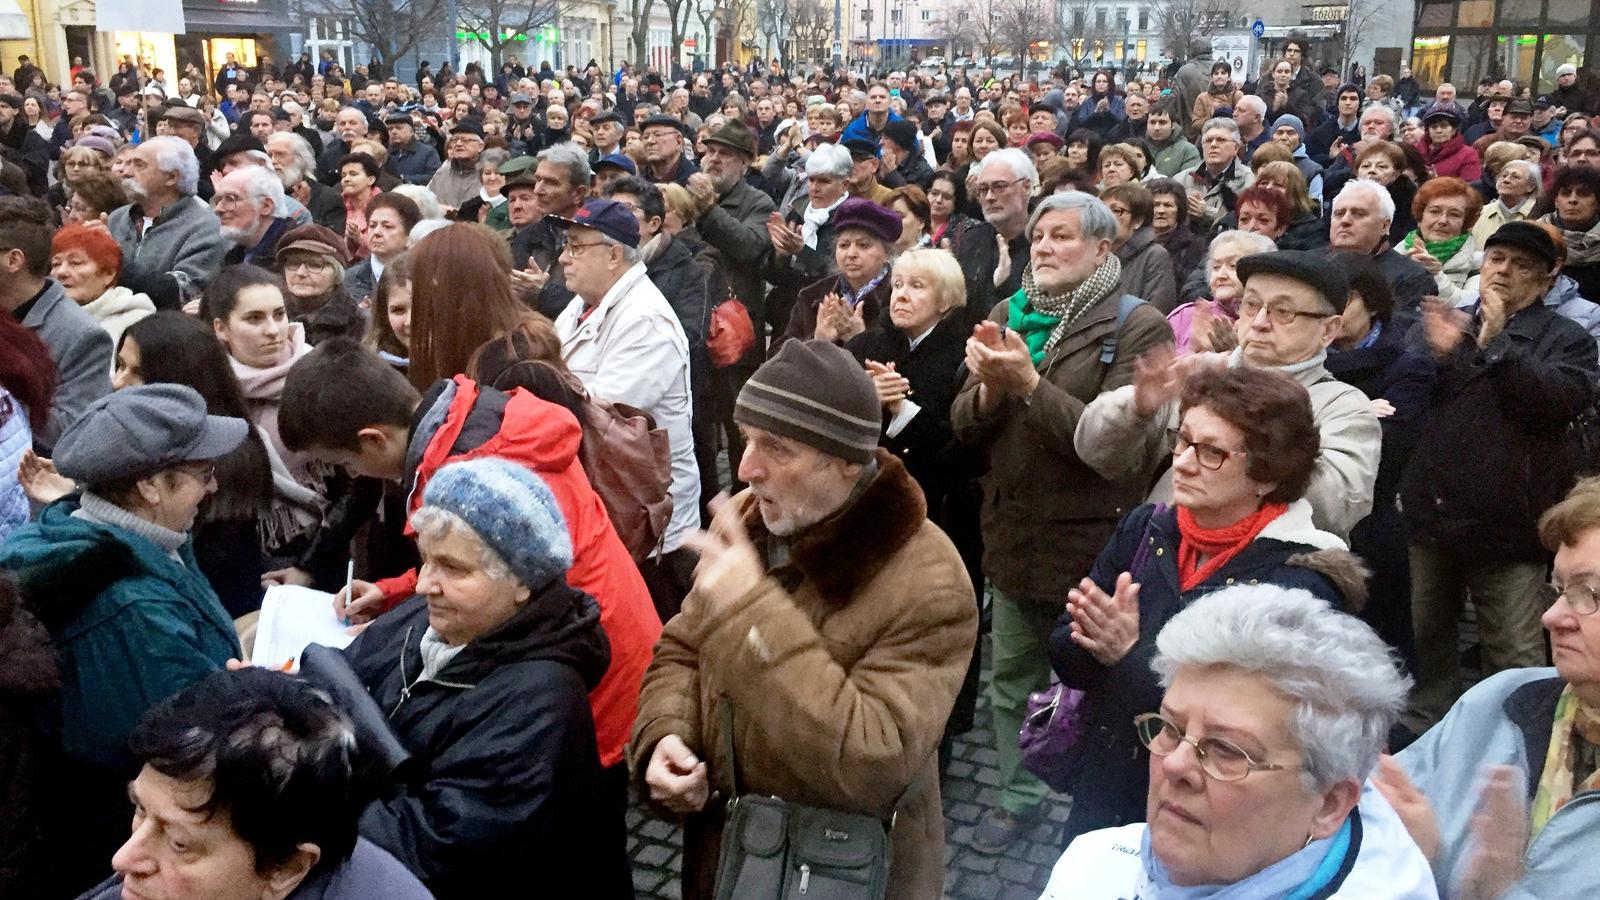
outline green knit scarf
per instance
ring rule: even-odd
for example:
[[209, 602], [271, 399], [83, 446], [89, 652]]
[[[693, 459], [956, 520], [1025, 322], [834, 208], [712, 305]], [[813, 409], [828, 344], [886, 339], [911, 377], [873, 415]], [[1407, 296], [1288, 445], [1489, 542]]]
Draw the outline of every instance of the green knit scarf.
[[1471, 237], [1471, 232], [1465, 232], [1455, 237], [1439, 241], [1429, 241], [1422, 238], [1418, 229], [1407, 234], [1402, 243], [1403, 248], [1408, 249], [1420, 241], [1428, 253], [1442, 264], [1450, 260]]
[[1035, 284], [1031, 263], [1024, 271], [1021, 288], [1009, 300], [1007, 326], [1018, 333], [1028, 346], [1033, 363], [1037, 367], [1069, 326], [1087, 310], [1118, 288], [1121, 271], [1120, 259], [1112, 253], [1085, 281], [1070, 292], [1054, 295], [1044, 294]]

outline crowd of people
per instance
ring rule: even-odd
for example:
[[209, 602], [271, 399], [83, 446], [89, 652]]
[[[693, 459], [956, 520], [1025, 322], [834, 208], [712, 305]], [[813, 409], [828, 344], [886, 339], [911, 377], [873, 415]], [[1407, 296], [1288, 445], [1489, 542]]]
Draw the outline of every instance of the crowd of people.
[[[324, 59], [167, 74], [130, 59], [107, 83], [78, 65], [62, 87], [26, 60], [0, 83], [0, 769], [0, 896], [55, 898], [633, 897], [626, 826], [632, 797], [683, 826], [682, 897], [728, 896], [729, 801], [746, 793], [875, 817], [888, 830], [889, 898], [941, 897], [947, 860], [940, 783], [956, 741], [974, 729], [985, 644], [997, 784], [969, 840], [980, 853], [1004, 855], [1067, 793], [1064, 849], [1044, 896], [1467, 898], [1585, 896], [1600, 889], [1588, 857], [1600, 771], [1600, 471], [1600, 97], [1593, 75], [1562, 64], [1549, 94], [1486, 77], [1470, 100], [1443, 83], [1427, 98], [1409, 71], [1346, 84], [1294, 37], [1252, 78], [1197, 44], [1158, 79], [1060, 67], [1035, 77], [956, 68], [857, 75], [827, 65], [722, 67], [670, 80], [650, 67], [418, 71], [413, 79]], [[288, 672], [247, 665], [265, 591], [280, 584], [322, 589], [355, 641]], [[1018, 744], [1044, 691], [1064, 752], [1046, 763]], [[826, 852], [772, 877], [835, 886]]]

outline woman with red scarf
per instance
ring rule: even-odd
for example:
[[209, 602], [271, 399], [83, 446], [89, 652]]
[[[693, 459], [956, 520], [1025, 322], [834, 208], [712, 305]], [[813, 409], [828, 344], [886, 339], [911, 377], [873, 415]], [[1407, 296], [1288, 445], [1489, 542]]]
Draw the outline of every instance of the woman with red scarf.
[[1263, 583], [1305, 589], [1345, 609], [1357, 608], [1365, 596], [1366, 571], [1338, 537], [1314, 528], [1309, 504], [1303, 498], [1320, 445], [1307, 391], [1286, 374], [1244, 366], [1232, 369], [1197, 371], [1184, 383], [1172, 465], [1175, 505], [1147, 504], [1129, 512], [1081, 585], [1066, 599], [1066, 610], [1050, 639], [1052, 667], [1065, 685], [1086, 692], [1080, 708], [1086, 726], [1077, 744], [1072, 811], [1066, 826], [1067, 839], [1090, 830], [1145, 821], [1149, 758], [1132, 723], [1134, 715], [1160, 708], [1162, 690], [1150, 667], [1156, 633], [1178, 612], [1199, 597], [1230, 585]]

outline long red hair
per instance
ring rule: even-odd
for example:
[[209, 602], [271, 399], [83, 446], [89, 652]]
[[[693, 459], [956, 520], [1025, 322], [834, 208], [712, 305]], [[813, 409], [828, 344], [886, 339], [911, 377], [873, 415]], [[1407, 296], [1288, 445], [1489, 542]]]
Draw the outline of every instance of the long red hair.
[[[20, 403], [35, 431], [42, 430], [49, 417], [51, 404], [56, 388], [56, 368], [48, 348], [31, 330], [8, 315], [0, 315], [0, 385]], [[15, 411], [0, 408], [0, 422]]]

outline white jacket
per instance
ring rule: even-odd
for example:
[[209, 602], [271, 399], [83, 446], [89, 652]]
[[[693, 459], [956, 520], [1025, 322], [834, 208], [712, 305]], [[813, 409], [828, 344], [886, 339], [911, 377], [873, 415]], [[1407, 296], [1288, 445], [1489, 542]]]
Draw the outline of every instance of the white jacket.
[[[110, 335], [114, 352], [119, 346], [122, 333], [131, 325], [145, 317], [156, 312], [156, 308], [148, 296], [142, 293], [135, 293], [125, 286], [113, 285], [98, 298], [82, 306], [83, 310], [93, 316]], [[112, 370], [114, 374], [116, 362], [113, 357]]]
[[585, 300], [575, 296], [553, 323], [562, 343], [563, 359], [593, 397], [634, 406], [651, 414], [657, 426], [666, 429], [671, 447], [673, 513], [664, 537], [663, 552], [675, 551], [699, 524], [700, 478], [693, 450], [692, 415], [688, 343], [675, 312], [647, 275], [643, 261], [627, 270], [587, 317], [580, 320]]
[[[1419, 848], [1411, 839], [1399, 817], [1370, 782], [1364, 788], [1358, 804], [1360, 832], [1354, 863], [1328, 896], [1329, 900], [1437, 900], [1438, 895], [1431, 869]], [[1090, 832], [1075, 839], [1059, 859], [1040, 900], [1161, 900], [1160, 894], [1144, 873], [1141, 855], [1146, 823], [1135, 824]]]

